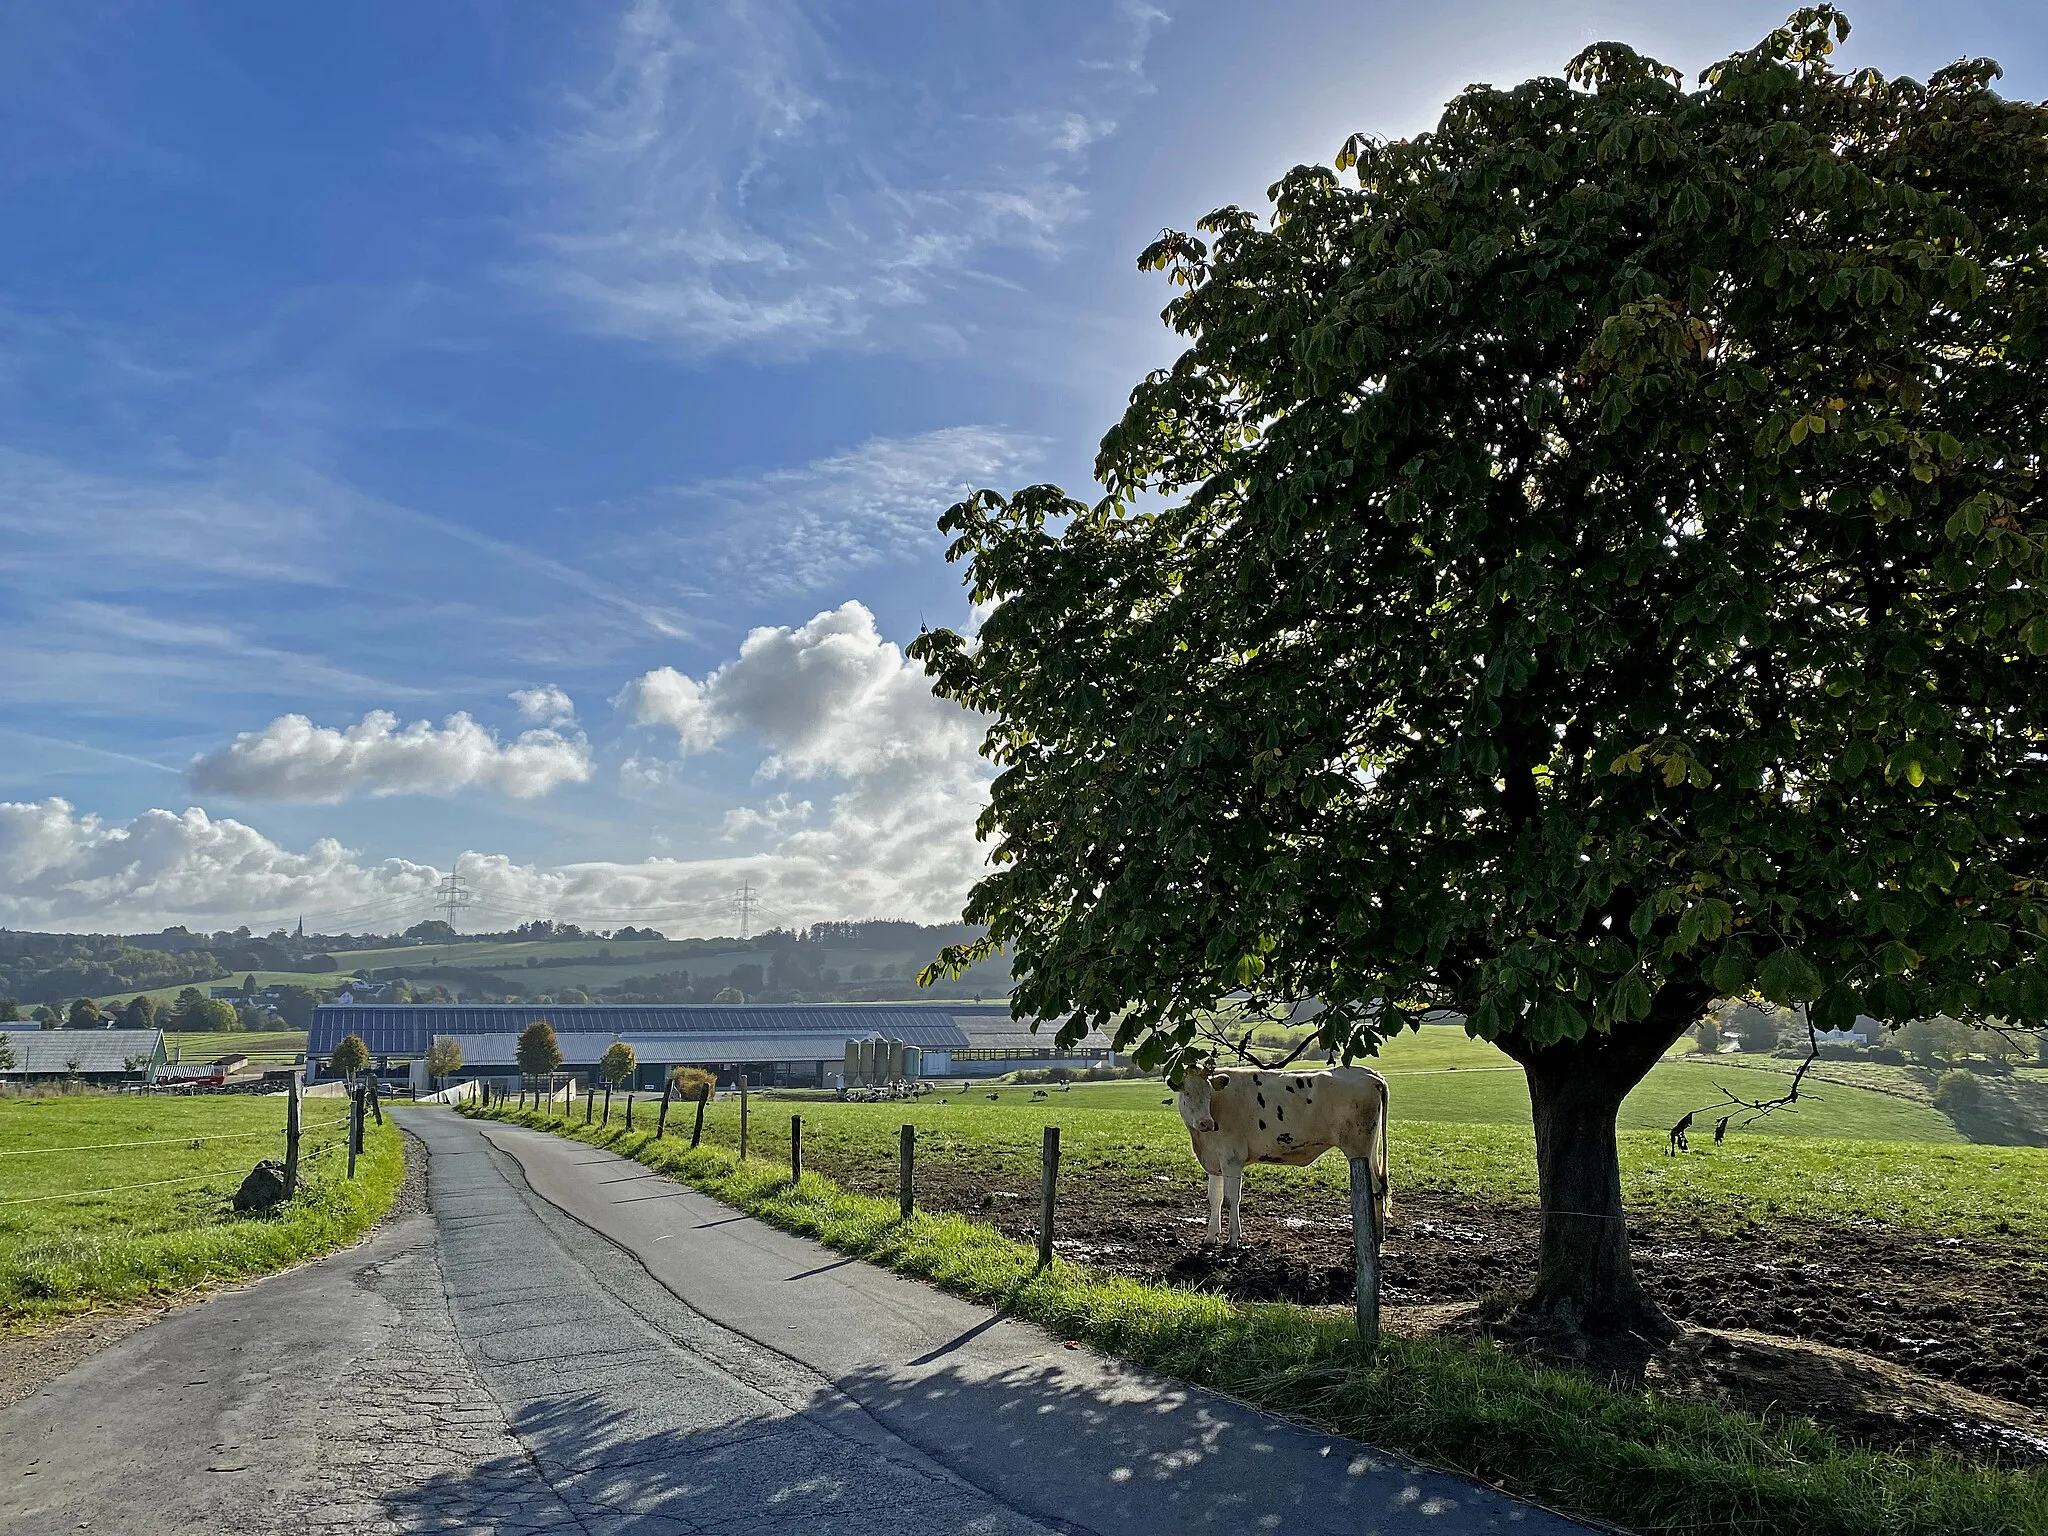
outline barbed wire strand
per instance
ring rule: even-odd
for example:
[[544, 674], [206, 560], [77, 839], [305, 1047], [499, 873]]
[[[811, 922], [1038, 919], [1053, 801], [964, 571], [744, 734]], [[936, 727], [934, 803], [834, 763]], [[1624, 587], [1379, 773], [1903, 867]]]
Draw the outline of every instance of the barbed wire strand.
[[[40, 1148], [0, 1149], [0, 1156], [41, 1155], [124, 1149], [139, 1147], [250, 1139], [287, 1134], [282, 1127], [269, 1130], [240, 1133], [203, 1133], [197, 1136], [182, 1136], [112, 1143]], [[343, 1115], [302, 1122], [302, 1130], [315, 1127], [341, 1123], [349, 1117]]]

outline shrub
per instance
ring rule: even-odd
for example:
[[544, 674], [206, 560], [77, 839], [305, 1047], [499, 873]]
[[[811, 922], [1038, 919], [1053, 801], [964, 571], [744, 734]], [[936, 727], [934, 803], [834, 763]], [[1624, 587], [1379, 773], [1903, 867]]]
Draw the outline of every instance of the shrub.
[[676, 1096], [686, 1100], [692, 1100], [708, 1096], [715, 1087], [715, 1075], [701, 1068], [690, 1066], [677, 1066], [670, 1069], [667, 1080], [673, 1085]]
[[1953, 1070], [1944, 1074], [1938, 1082], [1933, 1099], [1934, 1106], [1952, 1116], [1967, 1116], [1981, 1112], [1984, 1107], [1985, 1089], [1980, 1079], [1969, 1071]]

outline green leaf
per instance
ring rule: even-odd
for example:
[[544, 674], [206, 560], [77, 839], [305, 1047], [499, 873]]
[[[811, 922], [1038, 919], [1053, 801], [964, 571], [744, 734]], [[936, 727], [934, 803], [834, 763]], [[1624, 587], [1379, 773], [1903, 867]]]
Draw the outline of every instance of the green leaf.
[[1731, 947], [1715, 958], [1707, 972], [1707, 978], [1717, 991], [1725, 996], [1739, 996], [1750, 982], [1750, 967], [1746, 953]]
[[1807, 958], [1796, 950], [1784, 949], [1766, 957], [1757, 969], [1757, 987], [1766, 998], [1781, 1005], [1810, 1001], [1820, 995], [1823, 983], [1819, 972]]

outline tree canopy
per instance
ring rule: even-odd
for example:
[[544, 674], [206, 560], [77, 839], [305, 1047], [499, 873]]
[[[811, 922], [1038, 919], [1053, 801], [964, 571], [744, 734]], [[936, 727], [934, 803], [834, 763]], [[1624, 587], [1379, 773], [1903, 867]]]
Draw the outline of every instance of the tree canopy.
[[599, 1075], [612, 1087], [619, 1087], [632, 1077], [636, 1067], [636, 1055], [631, 1046], [623, 1041], [616, 1041], [604, 1051], [598, 1065]]
[[993, 863], [964, 914], [990, 931], [946, 964], [1011, 947], [1019, 1010], [1067, 1018], [1064, 1040], [1103, 1025], [1151, 1064], [1199, 1053], [1206, 1009], [1320, 998], [1323, 1043], [1348, 1059], [1440, 1009], [1515, 1055], [1531, 1075], [1546, 1206], [1558, 1209], [1562, 1149], [1605, 1143], [1571, 1200], [1608, 1221], [1613, 1107], [1717, 995], [1808, 1004], [1816, 1026], [1934, 1014], [2038, 1022], [2048, 1015], [2048, 688], [2048, 527], [2039, 480], [2048, 394], [2048, 110], [1998, 97], [1989, 61], [1959, 62], [1921, 82], [1832, 68], [1847, 21], [1820, 6], [1686, 85], [1622, 44], [1589, 47], [1561, 77], [1465, 91], [1431, 132], [1388, 144], [1354, 136], [1332, 167], [1298, 166], [1273, 187], [1270, 217], [1225, 207], [1140, 258], [1182, 290], [1164, 313], [1188, 350], [1139, 384], [1095, 465], [1107, 495], [1091, 507], [1048, 485], [969, 498], [941, 520], [988, 616], [975, 638], [935, 631], [913, 645], [943, 694], [991, 714]]
[[546, 1021], [537, 1020], [528, 1024], [519, 1035], [515, 1050], [517, 1064], [522, 1074], [530, 1078], [551, 1077], [562, 1065], [563, 1057], [555, 1031]]
[[330, 1058], [330, 1069], [346, 1078], [351, 1078], [370, 1067], [371, 1057], [366, 1045], [359, 1035], [351, 1033], [338, 1042]]
[[425, 1066], [430, 1076], [436, 1080], [444, 1079], [460, 1069], [465, 1061], [460, 1044], [453, 1037], [440, 1036], [431, 1040], [425, 1055]]

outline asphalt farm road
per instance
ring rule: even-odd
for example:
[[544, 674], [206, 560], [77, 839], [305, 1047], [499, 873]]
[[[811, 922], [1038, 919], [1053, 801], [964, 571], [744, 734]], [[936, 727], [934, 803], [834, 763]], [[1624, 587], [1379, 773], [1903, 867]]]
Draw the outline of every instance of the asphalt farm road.
[[431, 1153], [429, 1210], [399, 1218], [356, 1249], [178, 1311], [105, 1349], [0, 1416], [0, 1534], [110, 1533], [371, 1532], [612, 1533], [1099, 1533], [1103, 1536], [1272, 1531], [1355, 1536], [1557, 1536], [1586, 1529], [1470, 1484], [1104, 1359], [974, 1306], [761, 1225], [623, 1158], [541, 1133], [416, 1108], [402, 1118]]

